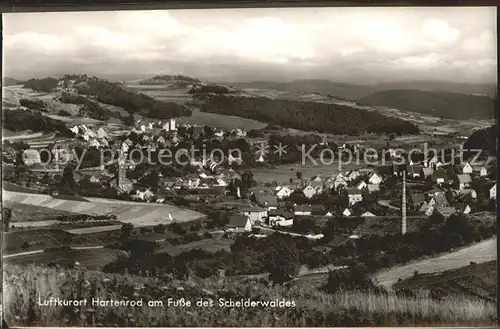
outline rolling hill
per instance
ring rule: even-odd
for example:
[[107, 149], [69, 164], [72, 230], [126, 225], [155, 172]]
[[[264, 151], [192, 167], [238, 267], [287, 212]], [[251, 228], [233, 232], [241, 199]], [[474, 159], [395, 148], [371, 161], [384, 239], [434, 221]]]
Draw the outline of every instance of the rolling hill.
[[464, 144], [464, 149], [480, 149], [488, 151], [492, 154], [496, 154], [496, 145], [498, 138], [497, 125], [494, 125], [488, 128], [479, 130], [472, 133], [469, 137]]
[[316, 93], [333, 96], [340, 99], [357, 100], [370, 94], [373, 92], [373, 88], [370, 86], [342, 83], [338, 83], [326, 80], [318, 79], [309, 79], [307, 80], [298, 80], [291, 82], [281, 82], [261, 81], [257, 81], [245, 83], [233, 83], [232, 86], [239, 88], [264, 89], [271, 89], [280, 91], [295, 92], [303, 92]]
[[7, 77], [4, 77], [2, 80], [2, 86], [6, 86], [17, 85], [21, 83], [15, 79]]
[[445, 92], [435, 92], [404, 89], [396, 89], [377, 92], [360, 99], [359, 103], [364, 105], [383, 106], [394, 108], [404, 111], [415, 112], [440, 117], [455, 119], [494, 119], [495, 115], [495, 100], [486, 96], [479, 96]]
[[328, 95], [341, 99], [354, 100], [359, 100], [372, 94], [383, 91], [398, 89], [407, 89], [424, 91], [456, 93], [471, 95], [475, 94], [486, 95], [494, 97], [496, 93], [496, 84], [492, 83], [483, 83], [479, 84], [442, 81], [397, 81], [372, 85], [333, 82], [328, 80], [320, 79], [305, 79], [289, 82], [257, 81], [248, 82], [233, 83], [234, 86], [240, 88], [263, 89], [271, 89], [279, 91], [294, 92], [307, 92]]

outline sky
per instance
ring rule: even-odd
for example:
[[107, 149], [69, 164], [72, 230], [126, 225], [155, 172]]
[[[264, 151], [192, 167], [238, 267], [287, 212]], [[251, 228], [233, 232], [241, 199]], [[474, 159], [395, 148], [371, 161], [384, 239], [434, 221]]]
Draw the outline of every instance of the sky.
[[116, 76], [120, 80], [138, 78], [162, 74], [182, 74], [214, 81], [242, 81], [263, 80], [288, 81], [296, 79], [326, 79], [337, 82], [360, 83], [373, 83], [403, 80], [442, 80], [472, 82], [496, 82], [496, 9], [492, 7], [459, 7], [343, 8], [282, 8], [122, 11], [31, 13], [10, 13], [3, 16], [4, 76], [22, 79], [71, 73], [85, 73], [100, 76]]

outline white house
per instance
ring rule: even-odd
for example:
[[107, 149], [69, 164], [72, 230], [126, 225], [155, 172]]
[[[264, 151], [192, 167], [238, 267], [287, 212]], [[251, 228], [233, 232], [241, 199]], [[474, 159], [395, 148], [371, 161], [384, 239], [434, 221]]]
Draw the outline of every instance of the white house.
[[486, 167], [482, 166], [474, 166], [473, 169], [473, 173], [481, 177], [483, 177], [488, 175], [488, 171]]
[[454, 192], [458, 195], [471, 195], [472, 198], [475, 199], [477, 198], [477, 192], [473, 189], [465, 189], [461, 190], [454, 190]]
[[360, 176], [360, 175], [359, 171], [355, 170], [351, 170], [353, 171], [348, 172], [347, 176], [347, 180], [351, 181], [354, 180]]
[[228, 224], [225, 225], [227, 231], [232, 232], [248, 232], [252, 231], [252, 225], [251, 221], [249, 217], [244, 215], [233, 215], [228, 217]]
[[490, 188], [489, 192], [490, 196], [490, 199], [496, 199], [497, 195], [497, 185], [496, 183]]
[[220, 178], [218, 179], [217, 180], [217, 186], [219, 186], [223, 187], [228, 186], [228, 182], [227, 182], [224, 180]]
[[347, 193], [349, 200], [349, 205], [351, 205], [351, 206], [363, 200], [361, 191], [357, 189], [347, 189], [345, 190], [346, 192], [344, 193]]
[[98, 140], [94, 138], [90, 141], [89, 146], [92, 147], [99, 148], [100, 146], [100, 144]]
[[109, 137], [108, 136], [105, 130], [101, 127], [102, 128], [99, 128], [97, 132], [97, 137], [100, 139], [105, 138]]
[[307, 216], [312, 214], [312, 207], [308, 205], [300, 205], [294, 208], [294, 215], [301, 216]]
[[347, 183], [344, 178], [336, 178], [333, 184], [334, 189], [337, 190], [342, 187], [348, 186], [347, 185]]
[[276, 194], [277, 197], [281, 199], [284, 198], [289, 197], [292, 192], [288, 187], [284, 186], [280, 187], [282, 188], [279, 188]]
[[376, 215], [368, 211], [367, 211], [360, 216], [362, 217], [376, 217]]
[[462, 166], [462, 173], [465, 174], [471, 174], [473, 171], [473, 169], [471, 165], [467, 162]]
[[313, 196], [317, 194], [317, 189], [310, 185], [307, 185], [303, 190], [304, 195], [308, 198], [312, 198]]
[[367, 187], [369, 193], [378, 192], [380, 189], [380, 185], [376, 184], [368, 184]]
[[242, 209], [240, 210], [243, 215], [248, 216], [249, 219], [253, 226], [256, 222], [264, 222], [267, 217], [268, 217], [268, 213], [267, 209], [265, 209], [258, 207], [250, 207], [252, 208], [248, 208]]
[[358, 190], [362, 190], [367, 187], [367, 184], [363, 181], [359, 182], [356, 186], [356, 187]]
[[342, 214], [344, 217], [348, 217], [352, 215], [352, 213], [347, 207], [342, 213]]
[[375, 173], [373, 173], [370, 177], [368, 181], [371, 184], [375, 184], [377, 185], [381, 183], [382, 181], [382, 177]]
[[75, 134], [78, 134], [79, 133], [79, 129], [78, 126], [75, 126], [69, 129]]

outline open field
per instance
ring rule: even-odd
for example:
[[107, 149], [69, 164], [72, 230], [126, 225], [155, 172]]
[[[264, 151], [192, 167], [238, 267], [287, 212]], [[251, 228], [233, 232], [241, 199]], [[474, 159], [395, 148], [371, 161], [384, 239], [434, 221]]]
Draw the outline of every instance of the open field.
[[471, 297], [476, 297], [490, 301], [495, 302], [498, 282], [497, 277], [497, 265], [496, 261], [491, 261], [480, 263], [442, 272], [423, 274], [409, 278], [395, 284], [394, 288], [398, 289], [427, 290], [439, 291], [443, 294], [450, 295], [458, 295], [465, 294]]
[[[105, 326], [232, 326], [256, 326], [269, 327], [274, 326], [287, 327], [303, 325], [312, 326], [363, 326], [432, 325], [438, 323], [459, 326], [492, 325], [496, 315], [495, 303], [461, 297], [450, 298], [440, 301], [435, 301], [424, 295], [409, 297], [369, 292], [341, 291], [331, 294], [306, 287], [269, 286], [264, 283], [243, 279], [219, 278], [184, 281], [163, 281], [153, 278], [107, 274], [91, 271], [53, 269], [31, 266], [21, 266], [6, 264], [4, 276], [4, 316], [9, 324], [19, 326], [33, 325], [36, 321], [37, 326], [95, 326], [99, 324]], [[163, 306], [151, 307], [122, 307], [104, 308], [95, 313], [91, 305], [79, 307], [79, 316], [73, 316], [56, 307], [42, 309], [29, 301], [39, 296], [43, 299], [53, 296], [68, 298], [80, 286], [80, 298], [89, 300], [94, 297], [119, 300], [129, 299], [149, 301], [154, 300], [163, 301]], [[256, 308], [250, 311], [246, 308], [234, 308], [230, 310], [217, 304], [213, 307], [167, 307], [166, 298], [186, 298], [193, 301], [208, 295], [213, 299], [226, 298], [228, 291], [233, 300], [248, 298], [255, 300], [273, 300], [277, 298], [296, 302], [296, 308]]]
[[104, 248], [97, 249], [73, 250], [52, 250], [41, 253], [17, 257], [11, 259], [7, 258], [4, 262], [7, 264], [16, 264], [45, 266], [52, 262], [63, 265], [67, 265], [74, 264], [77, 260], [84, 268], [100, 271], [107, 264], [115, 260], [118, 255], [124, 253], [119, 250]]
[[[103, 244], [105, 243], [103, 241], [93, 237], [85, 236], [76, 236], [59, 229], [54, 229], [39, 228], [32, 230], [5, 232], [4, 235], [4, 253], [9, 254], [18, 253], [27, 251], [44, 249], [71, 245], [72, 246], [91, 246]], [[27, 243], [28, 245], [22, 245]]]
[[427, 273], [440, 272], [457, 268], [469, 265], [471, 261], [478, 263], [491, 261], [497, 259], [497, 251], [496, 246], [497, 242], [497, 238], [495, 237], [470, 246], [436, 257], [413, 262], [403, 265], [399, 265], [382, 271], [375, 275], [378, 282], [384, 286], [390, 287], [397, 282], [400, 277], [403, 280], [412, 276], [416, 270], [421, 274]]
[[63, 215], [70, 215], [73, 213], [66, 211], [61, 211], [54, 209], [33, 205], [4, 201], [3, 207], [12, 209], [12, 217], [10, 222], [14, 225], [18, 222], [37, 222], [51, 220], [55, 220], [58, 216]]
[[259, 121], [233, 116], [222, 115], [213, 113], [201, 112], [198, 108], [189, 107], [192, 111], [192, 115], [188, 117], [181, 117], [176, 120], [180, 124], [188, 124], [192, 125], [196, 124], [201, 125], [207, 125], [216, 128], [220, 129], [229, 130], [239, 128], [247, 130], [257, 129], [261, 129], [267, 126], [267, 124]]
[[[171, 205], [122, 201], [118, 200], [94, 198], [89, 198], [84, 201], [61, 199], [42, 194], [33, 194], [7, 191], [3, 190], [3, 200], [9, 202], [34, 206], [81, 214], [94, 215], [98, 215], [113, 214], [117, 216], [117, 220], [122, 223], [132, 223], [135, 227], [152, 226], [162, 223], [167, 224], [173, 223], [168, 219], [170, 213], [175, 222], [184, 222], [191, 221], [205, 216], [202, 214], [188, 209], [184, 209]], [[112, 226], [99, 226], [99, 228], [85, 228], [79, 229], [81, 233], [93, 233], [97, 230], [110, 230]], [[47, 225], [54, 225], [50, 221]]]

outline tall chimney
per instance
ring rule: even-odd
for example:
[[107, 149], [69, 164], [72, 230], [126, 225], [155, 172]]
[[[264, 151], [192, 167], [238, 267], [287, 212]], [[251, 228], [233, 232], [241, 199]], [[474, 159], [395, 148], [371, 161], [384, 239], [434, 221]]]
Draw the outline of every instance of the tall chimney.
[[402, 193], [402, 197], [401, 208], [402, 212], [401, 227], [401, 231], [402, 235], [406, 234], [407, 228], [407, 224], [406, 219], [407, 221], [406, 208], [406, 170], [404, 170], [403, 173]]

